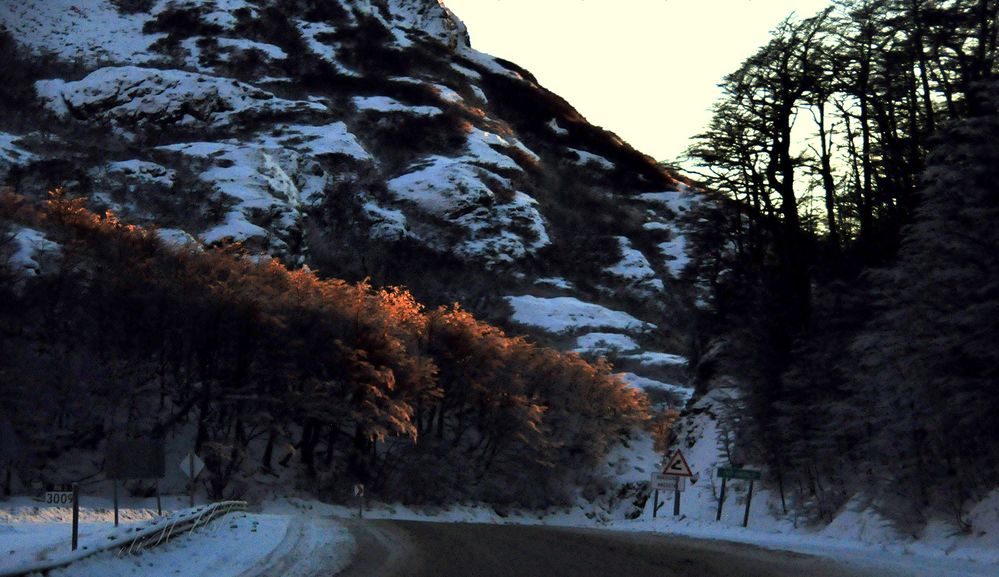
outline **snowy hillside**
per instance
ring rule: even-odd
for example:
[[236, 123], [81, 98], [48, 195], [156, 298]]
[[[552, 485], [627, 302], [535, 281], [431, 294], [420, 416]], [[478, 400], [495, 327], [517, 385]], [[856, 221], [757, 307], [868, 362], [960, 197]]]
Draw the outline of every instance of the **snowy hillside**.
[[[124, 221], [156, 225], [170, 242], [240, 243], [244, 251], [274, 255], [290, 266], [306, 265], [336, 277], [406, 285], [429, 304], [460, 301], [478, 314], [549, 344], [592, 357], [618, 354], [616, 364], [640, 378], [668, 380], [668, 387], [685, 386], [683, 336], [696, 293], [688, 277], [692, 248], [684, 233], [704, 197], [611, 134], [591, 125], [560, 98], [538, 85], [528, 71], [472, 49], [463, 23], [440, 2], [426, 0], [254, 1], [246, 0], [29, 0], [0, 4], [0, 25], [19, 47], [17, 58], [30, 72], [20, 93], [35, 94], [26, 109], [0, 110], [0, 176], [16, 193], [38, 198], [55, 187], [86, 198], [92, 210], [111, 210]], [[31, 256], [46, 240], [19, 234], [24, 270], [38, 273], [41, 265]], [[600, 331], [611, 335], [598, 342], [586, 334]], [[628, 342], [626, 351], [598, 344]]]

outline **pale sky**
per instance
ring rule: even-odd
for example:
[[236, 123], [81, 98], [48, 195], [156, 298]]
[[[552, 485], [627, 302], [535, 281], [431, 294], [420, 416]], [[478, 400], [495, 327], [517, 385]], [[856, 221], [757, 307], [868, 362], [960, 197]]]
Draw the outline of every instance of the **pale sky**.
[[830, 4], [832, 0], [443, 0], [446, 5], [468, 26], [473, 48], [512, 61], [531, 71], [545, 87], [564, 97], [592, 123], [610, 129], [639, 150], [661, 160], [673, 159], [685, 149], [689, 138], [702, 130], [710, 119], [709, 108], [719, 94], [717, 83], [769, 39], [769, 31], [792, 12], [807, 18]]

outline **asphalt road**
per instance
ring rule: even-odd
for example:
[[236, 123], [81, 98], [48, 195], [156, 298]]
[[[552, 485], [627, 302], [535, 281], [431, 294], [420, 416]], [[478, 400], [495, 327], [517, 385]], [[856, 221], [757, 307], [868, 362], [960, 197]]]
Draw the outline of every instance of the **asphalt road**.
[[357, 557], [341, 577], [702, 577], [872, 577], [866, 573], [840, 566], [830, 559], [785, 552], [777, 552], [747, 545], [691, 539], [645, 533], [633, 533], [569, 528], [400, 521], [352, 521], [348, 525], [358, 544]]

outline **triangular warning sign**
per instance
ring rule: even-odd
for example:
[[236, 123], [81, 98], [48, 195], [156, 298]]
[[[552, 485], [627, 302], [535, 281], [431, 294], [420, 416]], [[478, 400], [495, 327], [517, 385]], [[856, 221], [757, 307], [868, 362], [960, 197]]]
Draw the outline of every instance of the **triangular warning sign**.
[[668, 475], [686, 477], [692, 477], [693, 474], [681, 451], [677, 450], [672, 456], [663, 470], [663, 474]]

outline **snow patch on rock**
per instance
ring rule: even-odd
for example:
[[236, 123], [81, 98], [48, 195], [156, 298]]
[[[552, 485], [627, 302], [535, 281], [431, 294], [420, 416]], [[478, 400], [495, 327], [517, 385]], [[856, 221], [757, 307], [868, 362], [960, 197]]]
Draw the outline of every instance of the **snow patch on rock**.
[[72, 117], [86, 121], [105, 121], [125, 131], [174, 125], [187, 126], [205, 125], [214, 128], [230, 127], [241, 117], [294, 113], [327, 113], [326, 106], [312, 102], [285, 100], [265, 91], [235, 80], [176, 70], [164, 70], [131, 66], [99, 68], [79, 81], [67, 82], [60, 79], [37, 81], [36, 88], [47, 109], [62, 119]]
[[570, 281], [561, 277], [543, 277], [535, 280], [533, 284], [540, 286], [546, 286], [568, 291], [575, 290], [574, 284]]
[[148, 14], [121, 14], [109, 0], [19, 0], [0, 2], [0, 20], [20, 42], [35, 52], [53, 52], [61, 60], [82, 63], [91, 66], [106, 62], [143, 64], [159, 56], [148, 49], [150, 45], [165, 34], [144, 34], [142, 30]]
[[647, 203], [664, 207], [679, 215], [688, 212], [693, 206], [697, 200], [693, 194], [693, 190], [686, 186], [681, 184], [679, 191], [670, 191], [647, 193], [639, 194], [637, 198]]
[[511, 192], [511, 183], [505, 179], [468, 163], [468, 158], [452, 158], [432, 156], [411, 167], [410, 172], [388, 181], [388, 189], [398, 199], [411, 202], [424, 212], [454, 224], [463, 233], [458, 239], [448, 238], [449, 231], [439, 230], [418, 236], [433, 248], [452, 251], [459, 256], [471, 260], [483, 260], [488, 264], [516, 261], [551, 243], [543, 220], [534, 199], [521, 192]]
[[568, 148], [569, 151], [578, 157], [578, 159], [572, 161], [576, 164], [583, 166], [593, 166], [607, 171], [611, 171], [615, 169], [615, 165], [609, 160], [596, 154], [586, 151], [573, 148]]
[[398, 241], [409, 235], [405, 214], [400, 210], [383, 207], [372, 201], [366, 201], [362, 207], [364, 215], [370, 223], [369, 236], [375, 239], [390, 241]]
[[[546, 124], [552, 132], [559, 136], [565, 136], [569, 134], [569, 131], [561, 127], [556, 119], [552, 118], [550, 122]], [[573, 151], [580, 152], [572, 148]]]
[[622, 355], [620, 358], [629, 360], [637, 363], [645, 367], [653, 367], [657, 368], [686, 365], [689, 361], [686, 357], [670, 353], [650, 351], [645, 351], [637, 354]]
[[6, 263], [16, 275], [27, 276], [39, 276], [43, 271], [42, 261], [47, 255], [59, 254], [60, 246], [56, 243], [47, 239], [43, 232], [28, 227], [17, 227], [12, 232], [13, 251], [9, 256]]
[[660, 292], [664, 290], [664, 283], [656, 277], [656, 272], [642, 252], [632, 247], [631, 242], [627, 237], [614, 237], [618, 242], [622, 257], [616, 264], [604, 270], [610, 274], [621, 279], [634, 286], [651, 291]]
[[649, 394], [650, 398], [658, 395], [665, 394], [675, 398], [677, 402], [676, 405], [681, 407], [686, 404], [693, 394], [693, 389], [678, 385], [666, 383], [645, 377], [629, 372], [624, 372], [617, 375], [630, 386], [640, 389]]
[[138, 184], [146, 185], [150, 184], [166, 187], [172, 187], [176, 177], [176, 171], [152, 162], [135, 159], [131, 160], [110, 163], [106, 166], [107, 176], [123, 178], [133, 188]]
[[594, 354], [606, 354], [613, 351], [620, 352], [627, 352], [636, 350], [640, 347], [632, 338], [624, 334], [614, 333], [595, 332], [586, 334], [581, 336], [576, 339], [576, 346], [572, 352]]
[[[287, 240], [301, 227], [300, 194], [295, 182], [272, 155], [258, 145], [201, 142], [163, 146], [158, 149], [203, 161], [207, 168], [199, 175], [199, 180], [209, 185], [213, 191], [211, 200], [229, 207], [221, 223], [202, 233], [200, 237], [204, 243], [211, 244], [229, 238], [237, 242], [253, 240], [263, 248], [279, 253], [286, 253], [288, 249]], [[252, 221], [267, 223], [271, 230], [266, 229]]]
[[644, 322], [624, 312], [609, 309], [599, 305], [582, 301], [573, 297], [561, 297], [545, 298], [528, 295], [504, 297], [514, 311], [511, 321], [524, 325], [536, 327], [550, 333], [563, 333], [583, 329], [642, 330], [656, 328], [653, 324]]
[[443, 112], [440, 108], [432, 106], [414, 106], [408, 105], [386, 96], [358, 96], [351, 99], [355, 106], [362, 112], [393, 113], [402, 113], [414, 116], [431, 117], [443, 114]]
[[21, 137], [10, 133], [0, 132], [0, 178], [4, 178], [11, 167], [16, 166], [24, 165], [39, 159], [39, 156], [21, 147], [17, 143]]

